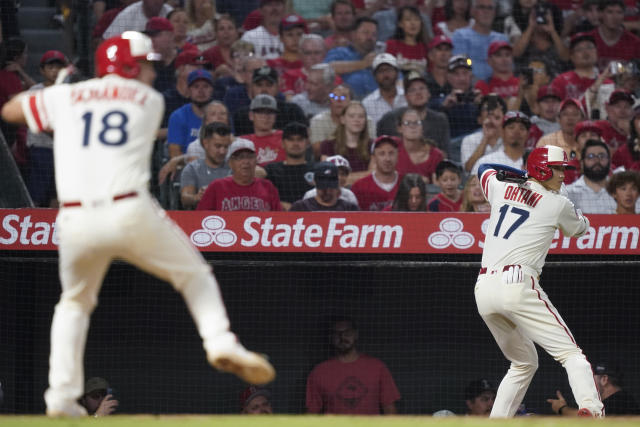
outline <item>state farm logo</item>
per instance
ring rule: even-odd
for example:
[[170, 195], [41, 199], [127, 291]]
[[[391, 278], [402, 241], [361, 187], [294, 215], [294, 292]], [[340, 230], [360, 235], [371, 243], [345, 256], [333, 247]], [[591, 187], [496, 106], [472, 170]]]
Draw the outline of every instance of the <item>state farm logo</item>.
[[202, 229], [192, 232], [190, 238], [193, 244], [199, 247], [206, 247], [213, 243], [222, 247], [229, 247], [236, 243], [237, 239], [237, 235], [233, 231], [225, 229], [226, 223], [224, 219], [218, 216], [214, 215], [205, 217], [202, 221]]
[[428, 241], [431, 246], [437, 249], [444, 249], [451, 245], [459, 249], [465, 249], [469, 248], [473, 245], [475, 240], [472, 234], [463, 230], [463, 223], [460, 219], [454, 218], [446, 218], [440, 222], [439, 227], [440, 231], [434, 232], [428, 237]]

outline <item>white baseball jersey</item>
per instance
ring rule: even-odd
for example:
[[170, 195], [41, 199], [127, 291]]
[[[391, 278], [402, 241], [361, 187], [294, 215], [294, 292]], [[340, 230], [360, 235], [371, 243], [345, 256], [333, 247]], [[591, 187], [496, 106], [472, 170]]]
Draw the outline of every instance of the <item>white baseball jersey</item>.
[[160, 93], [135, 79], [126, 79], [115, 74], [74, 84], [55, 85], [23, 97], [22, 105], [29, 127], [33, 132], [54, 130], [54, 156], [58, 197], [63, 202], [109, 198], [132, 191], [145, 189], [150, 177], [150, 164], [155, 132], [161, 121], [164, 109], [164, 100]]
[[565, 236], [580, 236], [588, 230], [589, 222], [587, 218], [577, 213], [571, 201], [558, 193], [546, 189], [541, 185], [530, 180], [521, 185], [499, 181], [496, 177], [496, 170], [486, 169], [480, 178], [483, 193], [491, 205], [491, 215], [485, 238], [482, 260], [482, 266], [489, 269], [500, 266], [511, 265], [523, 265], [534, 269], [540, 274], [547, 254], [554, 236], [555, 229], [559, 228]]

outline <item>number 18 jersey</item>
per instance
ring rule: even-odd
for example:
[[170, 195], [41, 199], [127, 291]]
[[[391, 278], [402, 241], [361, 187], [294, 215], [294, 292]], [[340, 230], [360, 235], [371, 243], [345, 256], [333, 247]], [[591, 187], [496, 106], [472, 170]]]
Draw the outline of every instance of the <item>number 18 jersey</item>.
[[22, 105], [29, 127], [33, 132], [54, 131], [54, 157], [57, 192], [61, 201], [81, 201], [109, 198], [132, 191], [146, 189], [150, 176], [150, 166], [152, 149], [164, 110], [164, 101], [162, 96], [152, 88], [134, 79], [128, 79], [115, 75], [107, 76], [73, 84], [56, 85], [28, 94], [23, 98]]
[[558, 193], [548, 190], [538, 183], [529, 180], [522, 185], [499, 181], [496, 177], [496, 170], [487, 169], [481, 174], [480, 181], [483, 193], [491, 206], [491, 213], [484, 243], [482, 266], [491, 269], [502, 266], [516, 264], [527, 266], [536, 270], [540, 274], [556, 229], [560, 229], [565, 236], [579, 236], [585, 233], [589, 227], [588, 219], [577, 213], [571, 201]]

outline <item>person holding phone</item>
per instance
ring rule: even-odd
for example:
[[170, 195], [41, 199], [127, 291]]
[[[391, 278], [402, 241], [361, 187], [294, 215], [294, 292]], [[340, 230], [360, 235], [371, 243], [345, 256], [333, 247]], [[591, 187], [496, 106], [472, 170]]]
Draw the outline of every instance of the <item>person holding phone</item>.
[[85, 384], [84, 394], [78, 401], [87, 411], [88, 415], [96, 417], [108, 416], [114, 413], [120, 402], [114, 398], [114, 393], [108, 382], [104, 379], [100, 377], [92, 377], [87, 380]]

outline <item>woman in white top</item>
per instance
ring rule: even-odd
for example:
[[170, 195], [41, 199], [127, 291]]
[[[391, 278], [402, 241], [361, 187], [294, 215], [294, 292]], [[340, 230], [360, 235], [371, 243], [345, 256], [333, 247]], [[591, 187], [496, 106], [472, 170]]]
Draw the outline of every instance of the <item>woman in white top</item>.
[[467, 27], [473, 25], [474, 21], [470, 16], [471, 0], [446, 0], [444, 8], [446, 20], [442, 22], [437, 23], [436, 26], [445, 36], [452, 38], [454, 32], [458, 29]]
[[215, 35], [214, 20], [217, 16], [215, 2], [215, 0], [187, 0], [185, 8], [191, 24], [187, 33], [187, 41], [197, 46], [201, 52], [215, 45], [216, 38]]

